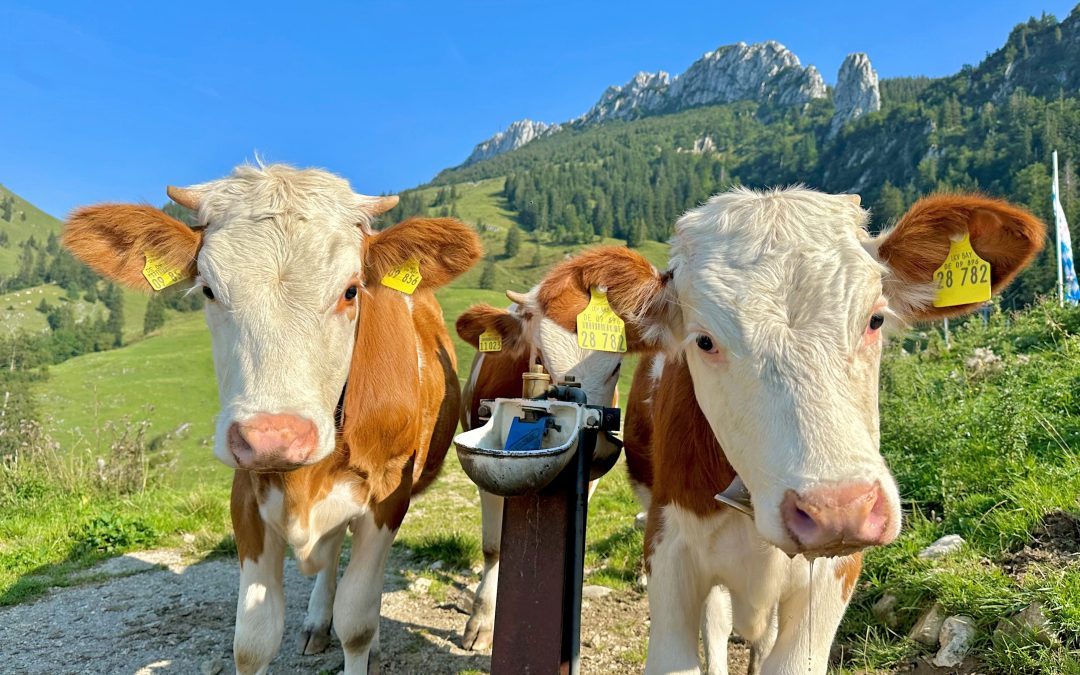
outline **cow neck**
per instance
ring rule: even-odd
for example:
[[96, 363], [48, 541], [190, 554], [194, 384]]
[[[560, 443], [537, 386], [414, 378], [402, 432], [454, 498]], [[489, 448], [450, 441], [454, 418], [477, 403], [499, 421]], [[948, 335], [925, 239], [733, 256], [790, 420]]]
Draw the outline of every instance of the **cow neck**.
[[683, 359], [667, 359], [660, 380], [654, 387], [652, 415], [653, 426], [652, 465], [654, 474], [653, 501], [659, 505], [672, 503], [700, 515], [716, 513], [724, 507], [715, 498], [716, 493], [727, 489], [736, 478], [736, 474], [697, 401], [689, 368]]

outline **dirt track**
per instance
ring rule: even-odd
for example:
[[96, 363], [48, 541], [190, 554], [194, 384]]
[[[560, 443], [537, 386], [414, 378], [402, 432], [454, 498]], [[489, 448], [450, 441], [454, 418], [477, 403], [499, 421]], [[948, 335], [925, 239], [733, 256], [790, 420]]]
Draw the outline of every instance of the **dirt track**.
[[[87, 583], [55, 590], [37, 601], [0, 610], [0, 670], [4, 673], [195, 673], [232, 672], [231, 646], [239, 568], [232, 559], [217, 559], [186, 565], [176, 551], [162, 550], [129, 555], [109, 561], [85, 573]], [[489, 655], [463, 651], [458, 645], [470, 594], [465, 586], [477, 580], [471, 575], [445, 575], [437, 590], [422, 592], [410, 590], [406, 577], [392, 572], [388, 577], [382, 607], [381, 644], [383, 673], [432, 675], [470, 670], [488, 671]], [[584, 603], [582, 669], [584, 673], [636, 673], [642, 670], [647, 630], [647, 603], [642, 593], [623, 591]], [[312, 579], [301, 576], [292, 560], [286, 560], [286, 629], [281, 651], [270, 668], [275, 673], [338, 673], [344, 663], [337, 641], [321, 656], [297, 656], [295, 651]], [[733, 674], [745, 672], [745, 649], [732, 644]], [[408, 575], [410, 562], [395, 549], [388, 568]]]

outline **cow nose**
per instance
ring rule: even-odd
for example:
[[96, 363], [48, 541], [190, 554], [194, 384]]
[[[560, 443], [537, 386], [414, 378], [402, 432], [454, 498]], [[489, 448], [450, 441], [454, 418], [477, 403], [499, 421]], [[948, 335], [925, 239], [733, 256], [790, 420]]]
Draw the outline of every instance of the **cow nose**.
[[267, 471], [292, 469], [307, 462], [317, 446], [318, 434], [313, 422], [300, 416], [289, 414], [266, 414], [260, 413], [242, 422], [235, 422], [229, 427], [228, 438], [229, 449], [240, 468]]
[[879, 482], [871, 484], [859, 482], [818, 488], [801, 494], [789, 489], [781, 505], [782, 519], [789, 534], [803, 552], [830, 555], [847, 553], [867, 547], [889, 543], [895, 536], [890, 530], [890, 512], [888, 499]]

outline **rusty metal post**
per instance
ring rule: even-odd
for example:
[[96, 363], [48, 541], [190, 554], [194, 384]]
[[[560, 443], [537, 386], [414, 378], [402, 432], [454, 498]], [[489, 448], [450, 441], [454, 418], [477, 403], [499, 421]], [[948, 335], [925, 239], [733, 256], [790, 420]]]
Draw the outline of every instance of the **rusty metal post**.
[[547, 675], [576, 673], [580, 647], [580, 616], [589, 465], [597, 433], [589, 431], [579, 445], [578, 456], [549, 486], [537, 494], [505, 498], [499, 579], [492, 656], [492, 675]]

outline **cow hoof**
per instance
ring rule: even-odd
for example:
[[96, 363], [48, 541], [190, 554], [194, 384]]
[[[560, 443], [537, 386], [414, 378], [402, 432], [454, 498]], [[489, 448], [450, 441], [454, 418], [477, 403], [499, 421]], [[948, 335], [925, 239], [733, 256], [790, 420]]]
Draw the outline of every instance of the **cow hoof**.
[[299, 653], [303, 655], [313, 655], [321, 653], [327, 649], [331, 642], [330, 627], [328, 624], [325, 628], [312, 628], [306, 627], [302, 630], [299, 643]]
[[482, 621], [476, 621], [471, 617], [465, 629], [462, 641], [462, 645], [464, 649], [474, 651], [483, 651], [491, 648], [493, 636], [493, 627], [489, 624], [484, 626]]

